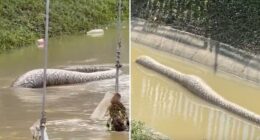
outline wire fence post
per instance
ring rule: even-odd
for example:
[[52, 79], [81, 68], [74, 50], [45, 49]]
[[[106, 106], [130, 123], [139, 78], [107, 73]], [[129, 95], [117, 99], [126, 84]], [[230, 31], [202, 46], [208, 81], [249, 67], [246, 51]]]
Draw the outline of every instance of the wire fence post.
[[121, 13], [122, 7], [121, 9], [122, 1], [120, 0], [118, 0], [118, 15], [117, 20], [118, 18], [117, 23], [117, 37], [118, 35], [117, 42], [118, 42], [116, 50], [116, 76], [115, 91], [117, 94], [119, 91], [119, 70], [122, 65], [120, 63], [120, 49], [122, 44], [121, 43]]
[[49, 22], [49, 7], [50, 1], [48, 0], [46, 0], [46, 7], [45, 24], [45, 31], [44, 48], [44, 62], [43, 79], [43, 88], [42, 103], [41, 118], [40, 122], [41, 136], [41, 140], [45, 140], [44, 135], [46, 120], [45, 106], [47, 89], [47, 73], [48, 57], [48, 38]]

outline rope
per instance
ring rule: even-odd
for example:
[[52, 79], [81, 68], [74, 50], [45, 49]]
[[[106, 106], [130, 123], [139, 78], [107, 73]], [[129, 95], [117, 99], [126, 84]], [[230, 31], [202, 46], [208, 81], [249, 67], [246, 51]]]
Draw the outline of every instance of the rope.
[[119, 91], [119, 69], [123, 66], [120, 63], [120, 53], [121, 55], [120, 49], [122, 45], [121, 42], [121, 31], [120, 33], [121, 27], [121, 2], [122, 4], [121, 0], [118, 0], [118, 19], [117, 26], [118, 38], [118, 42], [117, 46], [118, 44], [116, 51], [116, 76], [115, 91], [117, 94]]
[[45, 100], [46, 96], [47, 90], [46, 88], [47, 84], [46, 80], [47, 82], [47, 73], [48, 51], [48, 38], [49, 22], [49, 2], [50, 4], [49, 0], [46, 0], [46, 9], [45, 26], [45, 34], [44, 51], [44, 64], [43, 81], [43, 90], [42, 101], [42, 105], [41, 118], [40, 122], [41, 136], [42, 136], [41, 139], [43, 140], [45, 139], [44, 134], [45, 127], [46, 121], [45, 105], [46, 99]]

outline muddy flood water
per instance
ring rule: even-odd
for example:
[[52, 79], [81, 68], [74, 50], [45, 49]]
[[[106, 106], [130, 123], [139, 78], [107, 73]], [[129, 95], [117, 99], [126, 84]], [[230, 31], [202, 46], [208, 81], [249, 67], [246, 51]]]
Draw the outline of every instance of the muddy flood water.
[[[51, 87], [47, 89], [47, 104], [46, 108], [47, 116], [47, 130], [50, 140], [57, 140], [124, 140], [128, 139], [128, 133], [124, 132], [120, 133], [111, 132], [107, 131], [106, 125], [106, 120], [94, 121], [89, 118], [91, 114], [102, 99], [106, 93], [110, 93], [114, 92], [114, 88], [115, 78], [106, 80], [91, 82], [84, 84]], [[33, 139], [28, 128], [40, 117], [42, 89], [32, 89], [10, 88], [11, 83], [20, 75], [30, 70], [43, 67], [43, 50], [33, 46], [14, 51], [0, 55], [0, 140], [26, 140]], [[110, 64], [115, 62], [116, 37], [116, 30], [112, 28], [107, 30], [106, 29], [103, 37], [89, 37], [85, 35], [69, 36], [65, 36], [57, 38], [51, 38], [49, 44], [49, 67], [56, 68], [62, 66], [81, 64]], [[123, 73], [120, 77], [120, 88], [123, 98], [123, 102], [128, 108], [129, 90], [129, 75], [128, 64], [123, 69]], [[129, 55], [128, 36], [128, 27], [123, 29], [123, 43], [121, 60], [123, 64], [127, 64]]]
[[187, 61], [183, 59], [136, 43], [132, 43], [131, 52], [132, 52], [131, 61], [132, 90], [131, 97], [132, 102], [131, 106], [132, 110], [132, 119], [142, 121], [148, 126], [166, 135], [175, 140], [256, 140], [260, 139], [260, 128], [255, 124], [241, 118], [220, 108], [210, 104], [197, 97], [175, 82], [155, 72], [135, 63], [136, 58], [142, 55], [146, 55], [151, 57], [163, 64], [187, 74], [192, 74], [200, 77], [210, 86], [222, 96], [231, 101], [259, 114], [260, 114], [260, 86], [248, 82], [221, 72], [214, 73], [213, 69]]

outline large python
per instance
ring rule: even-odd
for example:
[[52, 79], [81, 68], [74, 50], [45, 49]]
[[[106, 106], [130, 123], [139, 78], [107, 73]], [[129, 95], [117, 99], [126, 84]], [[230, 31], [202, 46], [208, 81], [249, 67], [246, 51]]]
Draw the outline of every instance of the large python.
[[197, 76], [184, 74], [172, 68], [166, 66], [147, 56], [140, 56], [136, 61], [137, 63], [161, 74], [175, 81], [180, 84], [184, 87], [186, 88], [194, 94], [207, 101], [208, 102], [220, 107], [237, 115], [248, 120], [258, 124], [259, 126], [260, 124], [260, 117], [259, 115], [244, 108], [232, 102], [227, 100], [218, 94], [201, 79]]
[[[61, 85], [72, 84], [81, 83], [106, 79], [114, 78], [116, 74], [116, 72], [115, 68], [111, 65], [77, 65], [75, 66], [71, 66], [65, 67], [61, 69], [47, 69], [47, 86]], [[13, 82], [12, 87], [34, 88], [41, 88], [43, 85], [43, 69], [34, 69], [24, 74], [18, 78]]]

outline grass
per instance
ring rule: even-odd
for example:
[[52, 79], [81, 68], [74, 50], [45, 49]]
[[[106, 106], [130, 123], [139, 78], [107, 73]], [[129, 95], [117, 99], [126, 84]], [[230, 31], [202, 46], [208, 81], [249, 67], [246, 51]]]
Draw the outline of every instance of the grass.
[[131, 136], [132, 140], [150, 140], [150, 137], [148, 131], [147, 133], [145, 126], [144, 128], [144, 123], [136, 121], [132, 121], [131, 130]]
[[131, 139], [134, 140], [169, 140], [169, 138], [164, 137], [166, 136], [161, 136], [152, 132], [152, 130], [147, 128], [143, 122], [133, 120], [131, 123]]
[[[84, 33], [89, 30], [93, 28], [101, 28], [106, 25], [112, 23], [116, 22], [117, 7], [117, 0], [54, 0], [50, 0], [50, 27], [49, 31], [50, 37], [62, 35], [66, 34], [67, 35], [79, 33]], [[0, 5], [0, 53], [7, 52], [14, 49], [28, 46], [35, 42], [39, 38], [44, 38], [45, 2], [41, 0], [1, 0]], [[126, 20], [128, 19], [128, 0], [123, 0], [123, 19]]]

